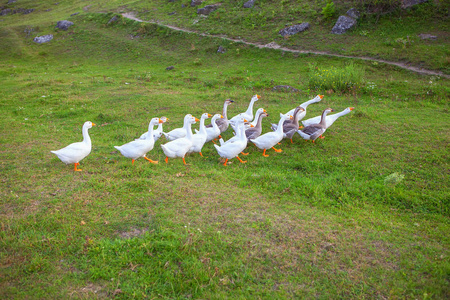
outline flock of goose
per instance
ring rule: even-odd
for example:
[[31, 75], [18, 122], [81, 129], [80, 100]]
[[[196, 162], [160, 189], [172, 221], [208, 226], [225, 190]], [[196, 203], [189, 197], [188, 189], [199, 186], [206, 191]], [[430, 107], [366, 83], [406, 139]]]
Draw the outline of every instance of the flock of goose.
[[[263, 156], [267, 157], [266, 150], [271, 149], [277, 152], [283, 151], [274, 147], [283, 139], [292, 139], [296, 132], [304, 139], [314, 141], [318, 138], [322, 138], [325, 131], [340, 117], [352, 111], [354, 107], [349, 107], [339, 113], [328, 115], [334, 109], [328, 108], [319, 116], [302, 121], [303, 126], [299, 126], [299, 121], [305, 117], [307, 106], [322, 100], [323, 95], [318, 95], [314, 98], [301, 104], [284, 114], [280, 113], [280, 121], [276, 124], [270, 124], [273, 131], [262, 134], [262, 119], [268, 115], [265, 109], [260, 108], [253, 115], [253, 105], [260, 99], [260, 95], [253, 95], [247, 110], [229, 119], [227, 117], [227, 108], [233, 101], [229, 99], [225, 100], [222, 114], [215, 114], [203, 113], [199, 119], [189, 114], [185, 115], [183, 127], [174, 129], [168, 132], [163, 132], [162, 125], [169, 119], [165, 117], [150, 119], [148, 130], [137, 139], [121, 146], [113, 146], [126, 158], [132, 159], [132, 164], [137, 159], [142, 157], [152, 163], [159, 163], [145, 156], [154, 148], [155, 143], [163, 134], [168, 142], [160, 145], [166, 156], [165, 160], [166, 164], [169, 158], [182, 158], [185, 165], [185, 155], [189, 153], [198, 153], [202, 156], [202, 148], [205, 143], [212, 141], [220, 157], [225, 159], [224, 165], [226, 166], [229, 159], [236, 158], [242, 163], [247, 162], [240, 159], [239, 154], [248, 155], [243, 151], [247, 148], [248, 142], [252, 142], [255, 146], [263, 151]], [[95, 124], [87, 120], [82, 127], [83, 141], [71, 144], [59, 150], [51, 151], [63, 162], [67, 164], [74, 164], [74, 170], [78, 172], [79, 161], [91, 153], [91, 140], [88, 132]], [[235, 135], [226, 141], [220, 135], [230, 127], [234, 130]], [[200, 122], [200, 128], [193, 133], [191, 125]], [[211, 117], [211, 123], [205, 126], [205, 120]], [[219, 139], [220, 146], [213, 141]]]

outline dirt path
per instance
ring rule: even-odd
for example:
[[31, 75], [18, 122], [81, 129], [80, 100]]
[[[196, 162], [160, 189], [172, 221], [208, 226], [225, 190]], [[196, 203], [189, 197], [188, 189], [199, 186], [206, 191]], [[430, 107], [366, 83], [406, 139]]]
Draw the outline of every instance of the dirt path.
[[282, 47], [274, 43], [271, 43], [264, 45], [261, 44], [248, 42], [240, 39], [235, 39], [223, 36], [206, 34], [193, 31], [169, 25], [162, 24], [156, 21], [145, 21], [138, 18], [132, 13], [123, 13], [122, 16], [126, 18], [134, 20], [140, 22], [144, 22], [154, 24], [172, 29], [172, 30], [179, 31], [196, 34], [200, 36], [210, 37], [215, 38], [219, 38], [230, 41], [243, 43], [248, 45], [252, 45], [259, 48], [271, 48], [293, 53], [311, 54], [328, 56], [352, 59], [358, 59], [370, 61], [392, 65], [415, 72], [426, 75], [430, 75], [439, 76], [447, 78], [450, 78], [450, 75], [445, 74], [441, 72], [408, 65], [404, 63], [398, 62], [386, 61], [386, 60], [369, 57], [361, 56], [362, 57], [355, 56], [351, 56], [328, 53], [329, 52], [306, 50], [296, 50]]

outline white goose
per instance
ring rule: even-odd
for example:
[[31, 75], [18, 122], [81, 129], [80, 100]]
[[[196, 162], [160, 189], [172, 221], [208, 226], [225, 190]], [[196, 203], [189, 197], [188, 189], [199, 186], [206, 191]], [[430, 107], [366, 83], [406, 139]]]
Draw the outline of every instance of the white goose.
[[127, 158], [132, 159], [132, 163], [133, 165], [135, 160], [141, 157], [152, 163], [157, 164], [159, 161], [154, 161], [146, 157], [147, 152], [151, 151], [154, 147], [155, 142], [154, 137], [153, 127], [164, 122], [158, 118], [153, 118], [149, 123], [149, 128], [145, 139], [137, 139], [121, 146], [113, 146], [118, 150], [119, 150], [121, 154]]
[[[228, 128], [229, 126], [229, 121], [227, 117], [227, 107], [232, 103], [234, 103], [234, 101], [230, 99], [226, 99], [223, 106], [223, 110], [222, 114], [223, 118], [217, 119], [216, 122], [220, 130], [220, 134], [221, 133], [225, 132]], [[209, 128], [213, 126], [212, 124], [209, 124], [205, 126], [208, 128]]]
[[317, 138], [325, 138], [321, 135], [327, 130], [326, 123], [326, 115], [329, 113], [335, 111], [329, 107], [322, 112], [321, 119], [320, 123], [307, 126], [301, 130], [298, 130], [298, 132], [303, 139], [308, 140], [312, 140], [314, 143]]
[[[338, 113], [331, 115], [327, 115], [325, 121], [326, 119], [326, 128], [329, 128], [338, 118], [347, 114], [351, 112], [354, 108], [355, 107], [347, 107], [346, 109]], [[301, 123], [305, 126], [307, 126], [319, 123], [321, 119], [321, 116], [317, 116], [306, 120]]]
[[254, 143], [259, 149], [263, 149], [263, 156], [267, 157], [270, 156], [265, 154], [266, 150], [270, 148], [274, 149], [277, 152], [282, 152], [282, 150], [280, 149], [275, 149], [274, 146], [283, 139], [283, 126], [282, 126], [285, 120], [294, 118], [291, 116], [293, 115], [282, 115], [278, 124], [278, 127], [276, 131], [266, 133], [254, 139], [249, 140]]
[[192, 146], [189, 150], [188, 153], [197, 152], [203, 157], [202, 152], [202, 148], [206, 141], [207, 135], [205, 124], [206, 119], [211, 117], [212, 115], [208, 113], [203, 113], [200, 119], [200, 124], [199, 131], [195, 134], [193, 135], [192, 140]]
[[[162, 125], [170, 119], [164, 116], [160, 118], [160, 120], [163, 121], [158, 124], [158, 128], [153, 130], [153, 137], [155, 142], [161, 137], [163, 133], [163, 129]], [[142, 134], [139, 139], [146, 139], [148, 135], [146, 134], [149, 132], [146, 132]]]
[[259, 100], [261, 96], [260, 96], [256, 94], [251, 99], [250, 103], [246, 112], [238, 114], [229, 120], [230, 124], [233, 126], [236, 121], [241, 117], [245, 118], [246, 119], [250, 122], [253, 120], [253, 107], [255, 102]]
[[216, 122], [216, 120], [221, 119], [224, 117], [220, 114], [216, 114], [212, 117], [211, 121], [212, 127], [206, 128], [207, 135], [206, 142], [212, 141], [213, 140], [217, 138], [220, 134], [220, 130]]
[[221, 146], [214, 144], [214, 146], [221, 157], [225, 159], [224, 166], [228, 166], [227, 165], [228, 160], [237, 157], [241, 163], [246, 163], [246, 161], [243, 161], [238, 155], [246, 148], [247, 144], [247, 139], [245, 135], [245, 129], [243, 125], [244, 121], [243, 117], [236, 120], [236, 124], [240, 124], [239, 127], [240, 128], [239, 133], [236, 137], [238, 136], [240, 137], [233, 141], [228, 141]]
[[[167, 133], [163, 132], [164, 135], [168, 141], [172, 141], [178, 139], [178, 138], [182, 138], [186, 136], [186, 131], [188, 124], [187, 125], [184, 121], [183, 127], [174, 129], [170, 131]], [[185, 121], [187, 116], [191, 116], [193, 115], [189, 114], [185, 116]]]
[[191, 125], [195, 123], [200, 120], [196, 118], [189, 114], [184, 117], [184, 128], [186, 128], [186, 133], [185, 137], [177, 139], [161, 145], [161, 147], [166, 156], [165, 162], [168, 163], [168, 157], [173, 158], [182, 157], [184, 165], [186, 165], [185, 159], [185, 155], [189, 150], [192, 146], [192, 136]]
[[256, 112], [253, 121], [249, 123], [244, 123], [245, 127], [245, 129], [247, 129], [255, 127], [257, 124], [259, 117], [262, 113], [266, 113], [266, 110], [262, 108], [259, 108]]
[[[304, 108], [304, 112], [302, 112], [298, 117], [299, 122], [301, 120], [305, 117], [308, 105], [319, 102], [323, 99], [324, 95], [317, 95], [316, 97], [303, 103], [298, 106], [302, 106], [300, 107]], [[285, 114], [293, 115], [294, 112], [296, 108], [294, 108], [292, 109]], [[281, 117], [281, 114], [280, 115]]]
[[[243, 118], [239, 118], [236, 123], [237, 127], [237, 131], [236, 135], [235, 135], [226, 141], [223, 140], [223, 138], [219, 138], [220, 146], [222, 146], [227, 143], [231, 143], [239, 140], [243, 132], [245, 134], [245, 122], [249, 122], [245, 119]], [[243, 131], [242, 130], [243, 128]]]
[[83, 124], [82, 130], [83, 140], [82, 142], [73, 143], [59, 150], [51, 151], [50, 152], [55, 154], [60, 160], [66, 164], [74, 164], [74, 171], [83, 171], [77, 168], [79, 161], [86, 157], [86, 156], [90, 154], [91, 150], [91, 141], [90, 137], [88, 133], [88, 129], [92, 128], [95, 124], [89, 121], [88, 121]]
[[[283, 138], [286, 139], [286, 138], [290, 139], [291, 143], [293, 143], [292, 137], [293, 137], [295, 133], [299, 130], [299, 124], [298, 120], [299, 116], [303, 114], [304, 110], [305, 111], [303, 107], [299, 106], [294, 110], [294, 112], [293, 119], [284, 121], [283, 125]], [[275, 131], [277, 129], [278, 125], [279, 124], [271, 124], [271, 128]]]

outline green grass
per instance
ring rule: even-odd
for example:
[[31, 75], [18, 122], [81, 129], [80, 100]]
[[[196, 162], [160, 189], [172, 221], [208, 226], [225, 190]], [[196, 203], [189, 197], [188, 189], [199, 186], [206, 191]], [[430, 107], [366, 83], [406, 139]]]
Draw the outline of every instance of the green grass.
[[[68, 18], [76, 24], [67, 32], [54, 30], [55, 22], [86, 6], [85, 2], [53, 4], [47, 1], [40, 4], [40, 10], [24, 18], [17, 15], [3, 17], [0, 30], [2, 96], [0, 102], [3, 120], [0, 129], [0, 299], [64, 298], [200, 298], [204, 299], [295, 298], [394, 298], [443, 299], [449, 296], [449, 211], [448, 156], [449, 128], [448, 102], [449, 86], [447, 78], [420, 75], [383, 64], [309, 55], [297, 55], [173, 31], [153, 25], [122, 19], [114, 25], [105, 25], [114, 14], [98, 14], [105, 10], [124, 10], [119, 2], [93, 3], [89, 11]], [[267, 159], [254, 146], [250, 146], [246, 165], [233, 159], [228, 167], [223, 167], [211, 142], [202, 149], [205, 158], [195, 155], [186, 156], [187, 166], [173, 158], [166, 165], [159, 141], [147, 156], [160, 162], [156, 166], [140, 158], [133, 164], [112, 147], [130, 141], [145, 132], [152, 117], [166, 116], [171, 120], [163, 126], [166, 131], [181, 126], [184, 114], [221, 113], [223, 101], [229, 97], [236, 102], [229, 106], [229, 116], [246, 110], [251, 95], [262, 95], [255, 108], [264, 107], [270, 115], [263, 121], [264, 133], [283, 113], [318, 94], [326, 95], [320, 103], [308, 106], [306, 118], [318, 115], [328, 106], [340, 111], [349, 106], [356, 107], [352, 113], [337, 120], [315, 144], [304, 142], [296, 135], [293, 144], [284, 139], [281, 154], [269, 149]], [[74, 172], [49, 152], [81, 139], [81, 126], [86, 119], [98, 124], [89, 131], [93, 142], [92, 153], [81, 162], [82, 172]], [[362, 88], [351, 92], [312, 87], [308, 83], [317, 75], [311, 64], [321, 69], [345, 70], [351, 65]], [[54, 39], [48, 44], [36, 45], [24, 29], [31, 25], [40, 34], [54, 33]], [[303, 90], [298, 93], [272, 91], [274, 85], [289, 85]], [[314, 2], [306, 2], [299, 8], [307, 11]], [[219, 44], [228, 50], [223, 55], [216, 52]], [[128, 9], [144, 2], [129, 2]], [[401, 36], [400, 32], [389, 32], [393, 36]], [[33, 3], [22, 1], [23, 8]], [[262, 2], [269, 8], [273, 2]], [[223, 137], [233, 136], [229, 130]]]

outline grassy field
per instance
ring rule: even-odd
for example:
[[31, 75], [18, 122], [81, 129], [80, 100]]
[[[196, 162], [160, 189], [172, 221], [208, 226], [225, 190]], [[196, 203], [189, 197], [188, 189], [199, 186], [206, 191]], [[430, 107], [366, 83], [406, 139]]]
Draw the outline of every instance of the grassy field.
[[[449, 79], [420, 75], [383, 64], [309, 55], [298, 55], [179, 32], [123, 19], [107, 26], [114, 12], [142, 9], [143, 2], [97, 1], [88, 8], [84, 0], [62, 3], [23, 1], [13, 4], [25, 8], [37, 7], [36, 11], [23, 17], [19, 14], [3, 16], [0, 25], [0, 75], [2, 83], [0, 142], [0, 299], [190, 298], [201, 299], [305, 298], [442, 299], [450, 297], [449, 229], [450, 203], [449, 182]], [[147, 157], [160, 162], [156, 165], [139, 158], [133, 165], [113, 147], [133, 140], [147, 130], [150, 118], [166, 116], [165, 132], [181, 126], [184, 114], [220, 113], [225, 99], [230, 98], [236, 102], [229, 106], [229, 116], [245, 111], [252, 95], [262, 95], [255, 108], [264, 107], [270, 115], [263, 122], [263, 133], [285, 112], [321, 93], [324, 100], [308, 107], [306, 118], [318, 115], [329, 106], [339, 111], [351, 106], [355, 111], [337, 120], [314, 145], [295, 136], [293, 145], [286, 139], [279, 146], [284, 152], [267, 151], [269, 158], [251, 144], [245, 165], [235, 159], [225, 168], [212, 143], [205, 144], [202, 155], [186, 156], [187, 167], [180, 159], [170, 159], [167, 165], [160, 144], [167, 142], [161, 137]], [[87, 119], [98, 125], [89, 130], [93, 145], [92, 153], [80, 163], [81, 172], [73, 172], [73, 166], [66, 166], [51, 152], [81, 139], [81, 126]], [[347, 91], [333, 90], [312, 80], [320, 75], [350, 73], [355, 73], [355, 84]], [[56, 22], [67, 18], [76, 24], [67, 31], [54, 30]], [[52, 42], [40, 45], [31, 41], [35, 35], [54, 34]], [[289, 85], [302, 90], [297, 93], [273, 91], [275, 85]], [[444, 71], [438, 64], [442, 56], [423, 64]], [[447, 41], [437, 40], [435, 49], [445, 49]], [[384, 28], [394, 37], [402, 32]], [[216, 52], [220, 45], [228, 50], [222, 54]], [[223, 137], [231, 138], [231, 129]]]

